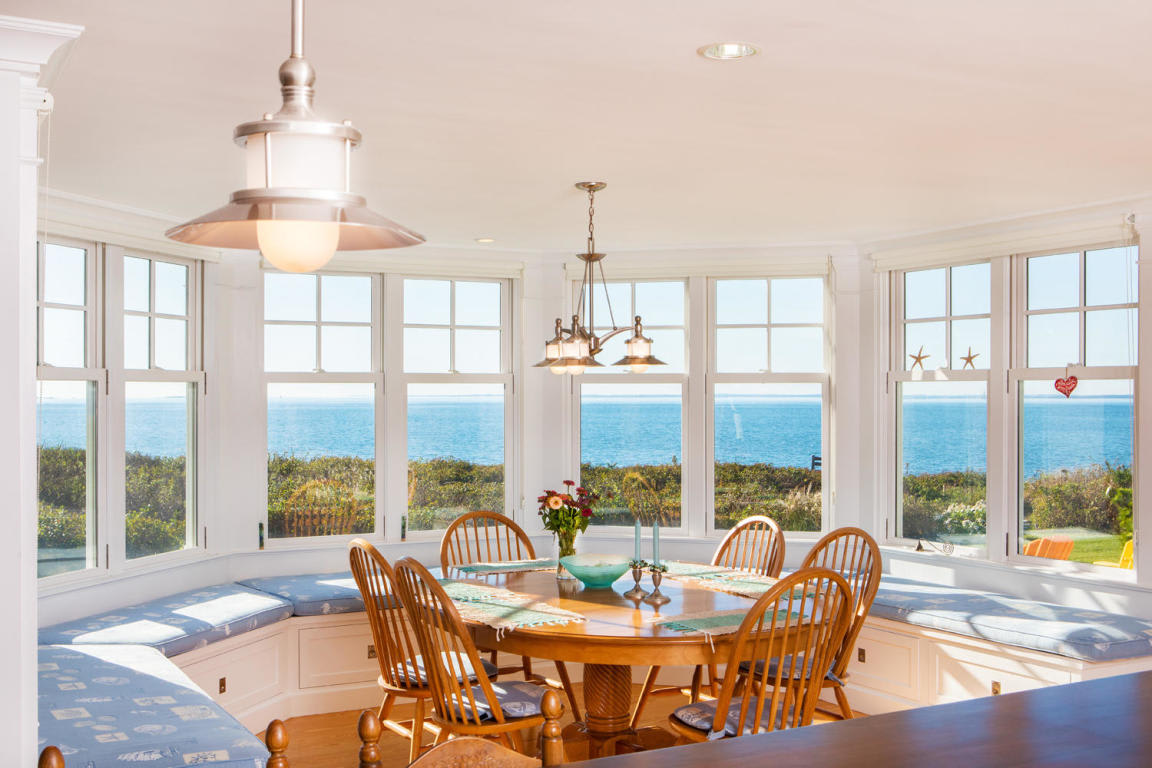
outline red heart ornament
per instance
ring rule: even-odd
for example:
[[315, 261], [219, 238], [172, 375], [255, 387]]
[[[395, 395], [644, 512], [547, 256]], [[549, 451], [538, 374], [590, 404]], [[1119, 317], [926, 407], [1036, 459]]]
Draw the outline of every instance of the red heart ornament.
[[1069, 377], [1056, 379], [1054, 383], [1055, 389], [1066, 397], [1070, 397], [1071, 393], [1075, 390], [1078, 384], [1078, 380], [1076, 376], [1067, 376]]

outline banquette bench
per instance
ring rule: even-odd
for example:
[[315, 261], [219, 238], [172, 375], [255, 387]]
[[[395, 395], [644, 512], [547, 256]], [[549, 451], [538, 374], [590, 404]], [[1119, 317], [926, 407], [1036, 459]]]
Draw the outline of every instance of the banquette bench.
[[[262, 766], [268, 754], [251, 734], [272, 719], [378, 705], [377, 668], [362, 602], [350, 572], [260, 578], [203, 588], [40, 629], [40, 743], [60, 745], [69, 768], [110, 765], [136, 760], [157, 768], [187, 765], [189, 760], [224, 766]], [[1148, 669], [1152, 669], [1152, 622], [1117, 614], [1079, 609], [884, 575], [869, 619], [859, 637], [847, 691], [854, 708], [871, 714]]]

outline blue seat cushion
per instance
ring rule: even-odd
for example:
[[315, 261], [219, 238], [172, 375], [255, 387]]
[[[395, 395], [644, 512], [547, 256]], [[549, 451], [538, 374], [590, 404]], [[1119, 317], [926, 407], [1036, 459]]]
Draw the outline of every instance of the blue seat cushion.
[[365, 605], [351, 572], [344, 572], [256, 578], [240, 580], [239, 584], [277, 596], [292, 603], [294, 615], [301, 616], [334, 614], [365, 611]]
[[[515, 681], [501, 682], [491, 681], [491, 686], [502, 714], [506, 718], [520, 718], [542, 715], [542, 698], [549, 688], [526, 681]], [[493, 710], [480, 685], [474, 685], [471, 693], [481, 720], [493, 719]], [[471, 701], [463, 701], [463, 709], [471, 718], [472, 706]], [[457, 708], [461, 705], [457, 702], [453, 705]]]
[[928, 583], [884, 575], [869, 615], [1015, 646], [1088, 661], [1107, 661], [1152, 655], [1152, 622], [1129, 616], [1010, 597], [1000, 594]]
[[289, 618], [292, 614], [292, 604], [283, 598], [235, 584], [223, 584], [191, 591], [40, 629], [39, 642], [44, 645], [81, 644], [137, 644], [151, 646], [171, 657], [232, 636]]
[[[753, 698], [749, 701], [748, 709], [745, 715], [743, 728], [740, 727], [740, 710], [743, 699], [733, 698], [730, 702], [723, 731], [712, 731], [718, 703], [716, 700], [702, 701], [682, 706], [672, 712], [672, 717], [690, 727], [707, 733], [710, 740], [753, 733], [757, 703], [757, 699]], [[775, 725], [772, 721], [771, 702], [766, 702], [756, 733], [783, 728], [781, 713], [783, 708], [778, 708]]]
[[199, 689], [178, 667], [153, 648], [137, 645], [94, 645], [86, 646], [39, 646], [39, 749], [51, 744], [61, 749], [67, 768], [97, 768], [120, 765], [145, 765], [151, 768], [172, 768], [200, 764], [232, 768], [264, 768], [269, 754], [263, 743]]

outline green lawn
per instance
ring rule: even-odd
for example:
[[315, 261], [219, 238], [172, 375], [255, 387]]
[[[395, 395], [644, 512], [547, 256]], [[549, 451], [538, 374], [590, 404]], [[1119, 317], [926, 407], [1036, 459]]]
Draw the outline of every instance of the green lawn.
[[1043, 537], [1058, 534], [1070, 536], [1075, 542], [1071, 553], [1070, 560], [1079, 562], [1092, 563], [1096, 561], [1107, 561], [1118, 562], [1128, 537], [1101, 533], [1079, 528], [1059, 529], [1032, 530], [1025, 533], [1025, 540], [1029, 541]]

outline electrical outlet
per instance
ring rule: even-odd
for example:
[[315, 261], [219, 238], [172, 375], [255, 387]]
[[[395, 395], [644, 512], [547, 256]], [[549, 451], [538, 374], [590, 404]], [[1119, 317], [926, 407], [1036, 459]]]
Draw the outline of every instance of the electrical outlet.
[[367, 650], [367, 656], [369, 659], [373, 659], [377, 658], [377, 653], [374, 645], [368, 645]]
[[226, 677], [220, 677], [218, 683], [219, 694], [226, 694]]
[[866, 650], [862, 647], [857, 648], [858, 661], [861, 663], [866, 663]]
[[1001, 694], [1001, 683], [998, 681], [991, 681], [991, 695], [997, 696]]

